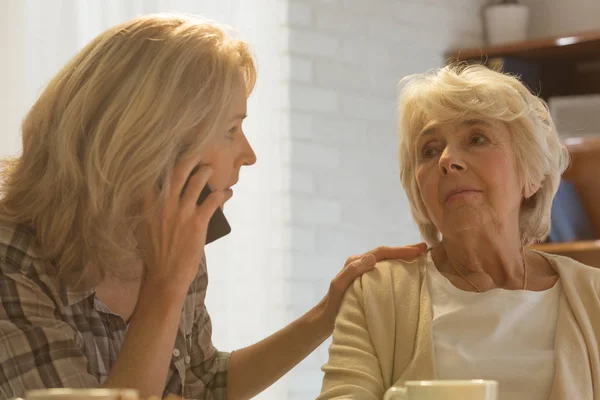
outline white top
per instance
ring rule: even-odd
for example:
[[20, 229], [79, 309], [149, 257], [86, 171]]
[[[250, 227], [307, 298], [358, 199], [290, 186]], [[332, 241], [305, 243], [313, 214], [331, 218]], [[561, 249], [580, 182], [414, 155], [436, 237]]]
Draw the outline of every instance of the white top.
[[427, 266], [428, 287], [430, 292], [433, 311], [432, 331], [436, 366], [439, 379], [491, 379], [499, 382], [499, 400], [547, 400], [550, 396], [554, 373], [554, 346], [561, 288], [560, 280], [550, 289], [539, 292], [520, 290], [493, 289], [482, 293], [468, 292], [457, 288], [436, 269], [429, 252]]

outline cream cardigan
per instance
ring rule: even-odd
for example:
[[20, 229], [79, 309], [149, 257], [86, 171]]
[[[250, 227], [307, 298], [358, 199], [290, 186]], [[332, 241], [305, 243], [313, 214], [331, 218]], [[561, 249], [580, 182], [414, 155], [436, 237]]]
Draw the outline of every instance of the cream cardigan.
[[[408, 380], [435, 379], [436, 375], [431, 329], [432, 315], [430, 298], [425, 279], [427, 257], [424, 255], [411, 262], [389, 261], [379, 263], [376, 268], [355, 281], [346, 294], [336, 321], [327, 364], [322, 368], [325, 373], [321, 394], [318, 399], [341, 399], [380, 400], [387, 389], [393, 385], [399, 385]], [[600, 400], [600, 364], [598, 347], [600, 336], [600, 270], [577, 262], [569, 258], [541, 253], [552, 265], [560, 277], [563, 289], [560, 302], [555, 345], [555, 375], [550, 400]]]

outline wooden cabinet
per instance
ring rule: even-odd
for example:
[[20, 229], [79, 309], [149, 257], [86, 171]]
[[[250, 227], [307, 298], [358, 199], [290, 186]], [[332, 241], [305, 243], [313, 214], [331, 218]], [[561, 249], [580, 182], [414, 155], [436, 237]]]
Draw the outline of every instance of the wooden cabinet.
[[571, 36], [534, 40], [507, 45], [470, 49], [457, 49], [445, 54], [448, 62], [456, 61], [475, 62], [487, 65], [491, 68], [498, 69], [521, 75], [524, 82], [536, 93], [546, 99], [553, 96], [592, 94], [600, 93], [600, 31], [583, 33]]
[[[565, 144], [571, 155], [571, 166], [563, 173], [563, 178], [573, 183], [581, 199], [582, 204], [597, 234], [600, 234], [600, 138], [586, 138], [584, 139], [566, 139]], [[586, 264], [600, 267], [600, 240], [586, 241], [559, 243], [550, 243], [539, 244], [533, 247], [549, 253], [566, 255]]]
[[[462, 61], [472, 63], [482, 63], [491, 68], [519, 75], [532, 91], [547, 100], [551, 97], [600, 93], [600, 31], [579, 34], [567, 37], [559, 37], [529, 41], [501, 46], [472, 49], [457, 49], [445, 55], [448, 62]], [[565, 144], [571, 153], [572, 161], [563, 178], [573, 183], [581, 199], [583, 206], [598, 234], [599, 240], [561, 243], [546, 243], [532, 246], [537, 249], [551, 253], [565, 255], [589, 265], [600, 267], [600, 138], [594, 137], [565, 139]]]

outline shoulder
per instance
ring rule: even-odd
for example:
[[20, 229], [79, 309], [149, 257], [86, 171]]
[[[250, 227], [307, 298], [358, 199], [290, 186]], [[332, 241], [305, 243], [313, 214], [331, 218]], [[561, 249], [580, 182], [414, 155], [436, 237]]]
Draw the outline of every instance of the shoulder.
[[354, 282], [354, 290], [361, 293], [365, 300], [369, 299], [377, 303], [388, 303], [400, 296], [409, 296], [419, 292], [424, 273], [427, 260], [427, 254], [424, 254], [410, 261], [396, 259], [394, 260], [379, 261], [374, 269], [364, 274]]
[[423, 297], [422, 291], [428, 258], [428, 253], [409, 261], [399, 260], [390, 260], [379, 262], [374, 269], [366, 273], [355, 281], [353, 286], [348, 290], [335, 327], [343, 327], [355, 335], [357, 327], [361, 327], [368, 332], [369, 340], [375, 347], [387, 354], [386, 359], [395, 353], [390, 346], [390, 332], [396, 332], [396, 337], [406, 337], [407, 342], [413, 343], [417, 325], [421, 315]]
[[26, 274], [31, 272], [30, 268], [35, 264], [34, 261], [40, 258], [40, 252], [37, 245], [34, 230], [26, 226], [9, 223], [5, 221], [0, 221], [0, 259], [2, 268], [9, 268], [13, 270], [20, 270]]
[[559, 255], [541, 252], [537, 252], [543, 257], [547, 259], [561, 277], [575, 277], [573, 278], [584, 277], [587, 279], [591, 279], [600, 281], [600, 268], [593, 267], [582, 263], [568, 257]]
[[47, 300], [52, 303], [57, 303], [61, 301], [59, 290], [59, 285], [56, 279], [50, 275], [47, 268], [48, 264], [42, 258], [33, 229], [23, 225], [17, 225], [0, 220], [0, 280], [6, 289], [11, 291], [13, 298], [19, 296], [24, 299], [28, 296], [39, 301]]
[[553, 254], [538, 252], [541, 256], [545, 257], [548, 261], [558, 273], [563, 284], [563, 288], [571, 288], [571, 290], [567, 289], [571, 296], [583, 296], [585, 292], [591, 295], [600, 294], [600, 268], [590, 266], [567, 257]]
[[363, 283], [378, 285], [401, 283], [407, 280], [419, 280], [422, 274], [427, 258], [427, 254], [424, 254], [414, 259], [407, 261], [398, 259], [381, 261], [377, 263], [376, 267], [372, 270], [364, 274], [361, 279]]

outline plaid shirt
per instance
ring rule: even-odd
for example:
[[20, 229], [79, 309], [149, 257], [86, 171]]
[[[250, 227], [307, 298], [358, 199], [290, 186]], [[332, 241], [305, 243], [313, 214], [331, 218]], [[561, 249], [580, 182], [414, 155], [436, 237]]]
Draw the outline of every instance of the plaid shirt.
[[[69, 292], [46, 272], [45, 262], [40, 258], [32, 230], [0, 222], [0, 398], [23, 396], [27, 389], [59, 387], [85, 388], [102, 386], [117, 358], [128, 328], [127, 323], [96, 298], [94, 290], [83, 292]], [[177, 394], [186, 398], [215, 399], [226, 399], [227, 367], [229, 353], [218, 352], [211, 343], [211, 322], [204, 303], [208, 280], [204, 262], [203, 267], [189, 289], [182, 312], [180, 325], [166, 382], [164, 394]]]

